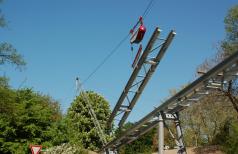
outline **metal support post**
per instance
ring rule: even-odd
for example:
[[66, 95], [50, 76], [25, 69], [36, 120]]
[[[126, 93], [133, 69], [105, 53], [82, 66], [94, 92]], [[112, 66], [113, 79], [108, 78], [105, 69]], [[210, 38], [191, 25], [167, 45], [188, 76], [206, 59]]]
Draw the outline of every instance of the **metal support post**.
[[164, 154], [164, 122], [161, 114], [159, 114], [159, 120], [158, 135], [158, 154]]
[[179, 114], [177, 111], [175, 114], [175, 118], [176, 117], [174, 121], [175, 121], [176, 130], [177, 132], [177, 136], [179, 144], [179, 147], [178, 154], [187, 154], [186, 151], [186, 150], [183, 140], [182, 130], [180, 124], [179, 118]]

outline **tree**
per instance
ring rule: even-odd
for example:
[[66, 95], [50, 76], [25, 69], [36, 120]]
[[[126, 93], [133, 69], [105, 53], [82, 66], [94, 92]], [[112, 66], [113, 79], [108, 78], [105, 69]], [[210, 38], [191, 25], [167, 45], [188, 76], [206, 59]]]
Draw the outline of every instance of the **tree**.
[[9, 63], [17, 66], [17, 68], [19, 68], [25, 65], [26, 63], [23, 59], [21, 55], [19, 54], [18, 53], [16, 49], [9, 43], [5, 43], [7, 42], [4, 43], [0, 43], [0, 65], [2, 65], [6, 63]]
[[[17, 66], [18, 69], [19, 67], [19, 69], [26, 65], [26, 63], [23, 58], [17, 51], [13, 46], [13, 45], [9, 43], [3, 42], [4, 43], [0, 43], [0, 65], [2, 65], [6, 63], [9, 63]], [[7, 24], [3, 14], [1, 13], [1, 9], [0, 11], [0, 27], [3, 28], [7, 26]], [[0, 4], [2, 1], [3, 0], [0, 0]]]
[[[224, 20], [226, 33], [226, 38], [220, 43], [220, 47], [218, 47], [218, 51], [214, 58], [213, 57], [204, 61], [198, 68], [198, 72], [206, 72], [209, 70], [218, 63], [220, 62], [235, 52], [238, 51], [238, 5], [236, 5], [229, 10], [227, 15]], [[235, 79], [231, 81], [226, 85], [224, 87], [220, 92], [225, 96], [227, 96], [232, 104], [238, 115], [238, 101], [237, 97], [238, 91], [238, 80], [236, 77]]]
[[237, 138], [238, 134], [238, 125], [237, 121], [232, 121], [232, 119], [228, 119], [222, 128], [220, 133], [216, 135], [216, 139], [214, 140], [217, 142], [215, 143], [223, 146], [223, 151], [224, 151], [228, 154], [232, 154], [237, 153], [238, 149], [238, 142]]
[[[226, 33], [226, 38], [221, 44], [221, 49], [224, 56], [223, 55], [223, 59], [228, 56], [237, 51], [238, 51], [238, 5], [236, 5], [229, 10], [227, 15], [224, 20]], [[236, 96], [234, 95], [238, 93], [238, 83], [237, 85], [238, 80], [237, 79], [233, 79], [235, 80], [229, 82], [227, 86], [226, 91], [223, 91], [225, 96], [226, 95], [229, 98], [233, 106], [237, 113], [238, 115], [238, 100]]]
[[[236, 78], [226, 84], [224, 84], [223, 88], [218, 91], [210, 92], [209, 96], [205, 99], [200, 102], [202, 106], [197, 105], [189, 110], [185, 112], [185, 136], [187, 136], [187, 141], [196, 141], [196, 145], [201, 145], [200, 141], [204, 142], [205, 140], [205, 144], [216, 144], [227, 143], [227, 138], [222, 138], [217, 136], [230, 136], [229, 131], [224, 131], [224, 127], [225, 129], [228, 121], [232, 121], [237, 117], [238, 111], [238, 101], [237, 97], [238, 91], [238, 79]], [[226, 38], [220, 42], [217, 53], [215, 56], [209, 59], [205, 60], [203, 64], [198, 67], [198, 72], [202, 73], [207, 71], [226, 58], [238, 50], [238, 4], [229, 10], [224, 20], [226, 34]], [[228, 149], [232, 149], [234, 144], [233, 145], [229, 143], [224, 146], [228, 146]], [[232, 141], [237, 140], [237, 136], [234, 136]]]
[[10, 80], [8, 78], [3, 76], [4, 77], [0, 76], [0, 87], [5, 88], [9, 88], [8, 81]]
[[[5, 18], [0, 9], [0, 27], [5, 27], [7, 25], [6, 22]], [[2, 0], [0, 0], [0, 3], [2, 3]]]
[[233, 7], [228, 11], [227, 17], [226, 15], [224, 22], [225, 24], [226, 35], [226, 39], [221, 43], [221, 48], [223, 49], [224, 53], [226, 56], [231, 54], [238, 50], [238, 5], [237, 5]]
[[[229, 10], [227, 15], [224, 20], [226, 32], [226, 39], [221, 43], [221, 47], [224, 54], [224, 57], [228, 56], [237, 51], [238, 51], [238, 5], [236, 5]], [[233, 106], [237, 113], [238, 115], [238, 100], [236, 96], [238, 92], [238, 79], [234, 79], [234, 80], [229, 82], [227, 88], [227, 89], [224, 93], [230, 100]]]
[[14, 90], [9, 88], [0, 87], [0, 131], [0, 153], [28, 153], [30, 144], [40, 144], [48, 147], [62, 143], [68, 140], [64, 135], [64, 130], [60, 122], [62, 118], [61, 111], [60, 113], [58, 102], [52, 100], [49, 96], [45, 96], [35, 92], [33, 90], [29, 89]]
[[236, 114], [234, 110], [232, 108], [227, 97], [222, 96], [224, 95], [219, 95], [219, 93], [213, 93], [205, 97], [195, 104], [194, 104], [185, 110], [182, 111], [180, 116], [182, 123], [182, 125], [184, 132], [185, 141], [187, 146], [194, 146], [211, 145], [213, 144], [217, 134], [221, 132], [224, 125], [227, 121], [228, 119], [232, 119], [235, 115]]
[[82, 92], [76, 98], [71, 105], [71, 106], [68, 110], [67, 115], [67, 119], [69, 134], [69, 139], [72, 144], [79, 144], [83, 145], [83, 147], [87, 149], [96, 150], [103, 146], [98, 135], [92, 119], [87, 108], [86, 107], [84, 96], [85, 94], [89, 99], [91, 104], [94, 110], [101, 127], [106, 134], [107, 137], [110, 137], [107, 133], [106, 127], [106, 123], [110, 115], [109, 103], [101, 96], [100, 95], [96, 93], [91, 91], [88, 91], [83, 94]]
[[227, 133], [228, 135], [226, 137], [226, 143], [225, 141], [223, 148], [224, 146], [224, 151], [228, 154], [232, 154], [237, 153], [238, 149], [238, 138], [237, 140], [238, 132], [238, 124], [236, 123], [232, 123], [229, 128], [229, 133]]
[[[140, 153], [147, 154], [152, 153], [153, 150], [156, 150], [153, 146], [154, 143], [157, 138], [156, 133], [156, 129], [152, 129], [147, 133], [141, 136], [137, 139], [134, 141], [130, 143], [125, 145], [119, 149], [119, 153], [122, 154], [129, 154]], [[129, 122], [123, 126], [123, 130], [129, 129], [129, 128], [133, 126], [133, 123]], [[118, 136], [121, 132], [117, 130], [118, 134], [117, 134]]]

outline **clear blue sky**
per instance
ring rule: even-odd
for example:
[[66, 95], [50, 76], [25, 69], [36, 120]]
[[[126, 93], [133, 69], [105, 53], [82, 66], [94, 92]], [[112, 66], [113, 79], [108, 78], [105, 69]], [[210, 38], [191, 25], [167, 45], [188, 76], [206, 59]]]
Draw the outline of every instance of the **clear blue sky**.
[[[6, 0], [0, 6], [9, 24], [8, 28], [0, 29], [0, 42], [4, 41], [12, 43], [23, 56], [27, 63], [26, 69], [21, 73], [10, 66], [1, 66], [0, 71], [1, 75], [5, 74], [10, 77], [10, 83], [12, 87], [17, 88], [23, 83], [22, 87], [31, 87], [35, 90], [44, 94], [48, 94], [60, 102], [63, 111], [66, 112], [72, 101], [75, 95], [75, 77], [79, 76], [83, 81], [91, 72], [128, 32], [132, 26], [143, 12], [149, 2], [148, 0], [122, 0], [118, 1], [106, 0], [102, 1], [92, 0], [42, 0], [38, 1], [26, 0]], [[136, 121], [151, 111], [154, 107], [159, 105], [169, 94], [169, 89], [178, 88], [182, 85], [195, 79], [194, 75], [196, 67], [203, 62], [205, 58], [210, 57], [216, 53], [215, 45], [225, 37], [223, 21], [228, 9], [233, 5], [237, 4], [237, 0], [183, 0], [179, 1], [169, 0], [156, 0], [155, 4], [144, 21], [147, 31], [143, 44], [145, 46], [155, 27], [158, 26], [163, 30], [161, 34], [165, 37], [172, 28], [178, 33], [173, 42], [131, 114], [128, 120]], [[102, 95], [110, 102], [111, 108], [113, 108], [131, 74], [132, 70], [130, 67], [131, 61], [131, 56], [129, 40], [127, 40], [121, 47], [84, 86], [84, 89], [96, 91]]]

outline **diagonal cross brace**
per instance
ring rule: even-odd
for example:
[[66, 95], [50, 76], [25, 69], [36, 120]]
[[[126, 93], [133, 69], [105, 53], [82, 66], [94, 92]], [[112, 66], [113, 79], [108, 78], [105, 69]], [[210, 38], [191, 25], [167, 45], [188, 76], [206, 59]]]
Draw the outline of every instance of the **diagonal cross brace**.
[[151, 65], [148, 71], [147, 72], [145, 77], [140, 85], [138, 89], [138, 91], [134, 96], [130, 103], [128, 109], [129, 107], [129, 112], [125, 112], [121, 119], [121, 121], [119, 123], [119, 128], [121, 128], [125, 122], [134, 106], [139, 98], [146, 85], [153, 74], [159, 63], [163, 57], [167, 49], [171, 43], [173, 39], [176, 34], [174, 31], [171, 31], [168, 36], [167, 38], [160, 49], [160, 50], [157, 55], [155, 59], [154, 60], [155, 65]]
[[159, 35], [161, 30], [157, 27], [154, 32], [149, 41], [140, 59], [139, 59], [138, 63], [129, 79], [122, 93], [117, 102], [116, 107], [115, 105], [114, 109], [111, 114], [107, 123], [108, 127], [111, 127], [113, 122], [113, 120], [117, 114], [118, 110], [119, 112], [120, 107], [125, 99], [132, 85], [138, 74], [141, 69], [142, 66], [146, 60], [151, 50]]

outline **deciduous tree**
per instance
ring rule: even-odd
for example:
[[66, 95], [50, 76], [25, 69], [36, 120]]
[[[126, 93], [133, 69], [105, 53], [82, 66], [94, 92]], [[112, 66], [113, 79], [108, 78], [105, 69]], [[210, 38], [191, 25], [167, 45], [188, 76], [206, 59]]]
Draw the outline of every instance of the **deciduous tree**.
[[35, 92], [33, 90], [29, 89], [14, 90], [9, 88], [0, 87], [0, 136], [0, 153], [27, 153], [29, 149], [29, 144], [38, 144], [49, 147], [55, 145], [59, 144], [66, 141], [67, 139], [64, 135], [64, 129], [61, 127], [60, 122], [62, 118], [61, 111], [60, 113], [58, 102], [55, 101], [48, 96], [45, 96]]
[[[2, 65], [8, 63], [12, 64], [17, 66], [17, 68], [21, 69], [22, 67], [26, 65], [26, 63], [23, 58], [13, 46], [12, 44], [6, 42], [2, 42], [1, 44], [0, 42], [0, 65]], [[7, 26], [7, 23], [5, 18], [0, 8], [0, 27], [3, 28]], [[3, 0], [0, 0], [0, 5], [2, 1]]]
[[[83, 145], [84, 148], [94, 150], [98, 149], [102, 147], [102, 143], [100, 139], [94, 124], [91, 116], [86, 106], [86, 103], [91, 103], [91, 104], [99, 122], [101, 127], [106, 135], [107, 132], [106, 127], [106, 122], [108, 119], [110, 115], [109, 103], [100, 95], [96, 93], [91, 91], [86, 91], [88, 92], [82, 93], [78, 96], [76, 98], [73, 102], [68, 110], [67, 114], [68, 128], [69, 132], [69, 136], [71, 143], [75, 144], [79, 144]], [[84, 97], [88, 97], [87, 98], [90, 102], [85, 101]], [[109, 134], [105, 136], [109, 137]]]

